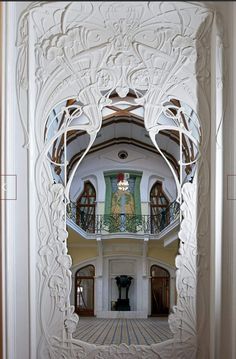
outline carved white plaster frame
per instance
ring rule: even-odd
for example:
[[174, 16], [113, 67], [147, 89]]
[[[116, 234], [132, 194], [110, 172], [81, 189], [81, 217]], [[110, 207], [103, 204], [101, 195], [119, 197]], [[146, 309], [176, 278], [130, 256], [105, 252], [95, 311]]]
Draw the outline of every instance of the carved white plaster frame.
[[[199, 3], [184, 2], [170, 3], [153, 2], [147, 3], [124, 2], [120, 13], [118, 3], [56, 2], [37, 2], [31, 4], [22, 15], [19, 23], [17, 45], [19, 49], [16, 78], [18, 104], [29, 152], [31, 181], [30, 188], [30, 238], [36, 251], [31, 262], [31, 277], [37, 276], [37, 286], [31, 286], [31, 299], [36, 298], [37, 319], [32, 313], [31, 329], [38, 347], [37, 358], [195, 358], [199, 350], [198, 341], [205, 335], [205, 346], [209, 335], [205, 315], [197, 316], [197, 311], [208, 307], [206, 296], [209, 279], [206, 273], [209, 256], [209, 245], [204, 238], [210, 234], [208, 219], [210, 205], [208, 171], [209, 167], [216, 172], [215, 166], [209, 165], [210, 153], [215, 164], [219, 150], [215, 151], [214, 143], [209, 144], [210, 123], [214, 123], [213, 129], [220, 140], [223, 111], [221, 94], [222, 74], [221, 61], [217, 60], [216, 53], [221, 56], [223, 46], [216, 46], [217, 50], [210, 47], [210, 35], [213, 28], [213, 36], [221, 45], [221, 34], [216, 32], [215, 13]], [[92, 145], [101, 124], [101, 110], [109, 102], [109, 88], [115, 89], [120, 97], [125, 96], [130, 88], [136, 92], [145, 109], [145, 124], [150, 133], [155, 130], [156, 121], [162, 109], [161, 103], [171, 96], [180, 99], [189, 105], [199, 115], [203, 137], [197, 175], [193, 184], [188, 183], [181, 188], [183, 200], [182, 208], [183, 218], [179, 235], [181, 241], [179, 253], [176, 260], [178, 301], [175, 311], [168, 319], [175, 338], [162, 343], [149, 346], [95, 346], [72, 339], [72, 335], [78, 320], [68, 300], [71, 286], [70, 258], [67, 254], [65, 223], [65, 189], [60, 185], [54, 185], [45, 158], [44, 129], [47, 116], [55, 105], [68, 98], [78, 98], [83, 104], [83, 110], [89, 118], [89, 125], [76, 127], [86, 129], [90, 136]], [[219, 101], [216, 110], [212, 109], [211, 87]], [[96, 77], [107, 59], [107, 70]], [[203, 349], [200, 358], [208, 358]], [[210, 54], [216, 60], [210, 63]], [[107, 95], [101, 97], [101, 88]], [[145, 96], [141, 96], [140, 90], [145, 91]], [[124, 20], [124, 12], [129, 15]], [[75, 43], [80, 37], [80, 44]], [[31, 358], [36, 357], [32, 351]], [[123, 20], [118, 23], [119, 16]]]

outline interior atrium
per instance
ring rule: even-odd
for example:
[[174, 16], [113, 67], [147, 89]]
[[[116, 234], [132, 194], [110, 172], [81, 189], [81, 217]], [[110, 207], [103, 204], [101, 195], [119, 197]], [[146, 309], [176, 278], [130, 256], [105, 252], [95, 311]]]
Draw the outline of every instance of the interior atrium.
[[[86, 124], [86, 114], [80, 112], [80, 103], [72, 99], [58, 105], [49, 116], [44, 139], [54, 138], [48, 156], [55, 183], [67, 184], [71, 181], [68, 193], [68, 200], [66, 205], [68, 237], [67, 241], [68, 251], [72, 259], [72, 279], [71, 302], [75, 307], [75, 312], [81, 317], [79, 327], [86, 324], [83, 317], [93, 317], [114, 320], [109, 327], [114, 329], [117, 325], [114, 319], [124, 320], [128, 319], [145, 320], [151, 317], [160, 318], [158, 334], [166, 332], [162, 339], [154, 339], [158, 341], [165, 340], [172, 335], [168, 327], [167, 319], [177, 301], [175, 260], [179, 246], [178, 234], [180, 223], [180, 200], [176, 183], [176, 178], [180, 183], [193, 182], [197, 149], [188, 138], [177, 131], [164, 129], [179, 117], [188, 128], [200, 139], [200, 132], [196, 114], [186, 105], [182, 108], [183, 104], [178, 99], [169, 99], [162, 107], [167, 109], [160, 114], [159, 122], [164, 128], [155, 136], [159, 149], [155, 147], [144, 125], [144, 111], [142, 105], [137, 105], [135, 94], [130, 93], [123, 99], [114, 94], [110, 96], [111, 103], [104, 108], [102, 114], [102, 126], [91, 146], [88, 132], [81, 130], [73, 130], [74, 126]], [[54, 133], [59, 133], [65, 122], [69, 123], [68, 130], [61, 135], [53, 138]], [[139, 344], [150, 339], [145, 337], [133, 342], [127, 339], [127, 344], [135, 343]], [[120, 343], [114, 334], [112, 339], [103, 343]], [[93, 336], [85, 341], [96, 341]]]

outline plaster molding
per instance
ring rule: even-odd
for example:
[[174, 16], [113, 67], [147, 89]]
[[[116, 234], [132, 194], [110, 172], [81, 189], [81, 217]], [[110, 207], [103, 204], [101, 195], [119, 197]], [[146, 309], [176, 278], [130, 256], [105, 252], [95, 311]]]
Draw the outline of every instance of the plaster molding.
[[[35, 169], [35, 182], [30, 185], [35, 191], [35, 212], [31, 213], [30, 221], [37, 215], [37, 236], [35, 245], [37, 250], [37, 271], [38, 328], [37, 337], [39, 358], [104, 358], [176, 358], [183, 359], [195, 358], [197, 354], [196, 299], [200, 308], [204, 307], [207, 298], [196, 296], [196, 282], [206, 273], [205, 252], [205, 237], [208, 230], [206, 219], [209, 212], [208, 195], [208, 142], [210, 127], [209, 35], [214, 13], [198, 3], [130, 2], [120, 4], [116, 2], [35, 2], [22, 14], [18, 29], [17, 95], [25, 136], [25, 142], [30, 144], [30, 159]], [[179, 254], [176, 260], [177, 270], [176, 274], [178, 298], [177, 305], [169, 319], [174, 338], [165, 342], [148, 346], [123, 345], [97, 346], [73, 339], [72, 335], [79, 320], [70, 304], [71, 276], [71, 259], [67, 253], [65, 207], [74, 173], [92, 145], [101, 126], [102, 118], [102, 108], [111, 102], [110, 95], [114, 91], [123, 99], [131, 89], [136, 96], [135, 102], [145, 107], [145, 125], [155, 146], [161, 152], [155, 137], [161, 128], [157, 121], [166, 109], [165, 103], [169, 97], [179, 99], [192, 108], [200, 119], [202, 136], [201, 147], [201, 157], [198, 167], [199, 178], [197, 183], [181, 184], [172, 170], [176, 181], [179, 197], [183, 199], [182, 208], [183, 219], [179, 236], [181, 244]], [[70, 129], [85, 130], [91, 138], [86, 151], [74, 168], [66, 185], [53, 184], [48, 155], [51, 146], [58, 137]], [[78, 104], [71, 115], [65, 107], [65, 122], [55, 135], [44, 138], [49, 112], [59, 103], [67, 98], [77, 98]], [[197, 139], [178, 123], [174, 128], [188, 137], [197, 145]], [[196, 186], [198, 190], [201, 207], [196, 213]], [[28, 131], [29, 122], [34, 118], [34, 133]], [[81, 113], [87, 117], [87, 124], [80, 122]], [[29, 92], [28, 88], [33, 89], [34, 99]], [[28, 103], [32, 112], [28, 118]], [[28, 77], [28, 69], [33, 76]]]

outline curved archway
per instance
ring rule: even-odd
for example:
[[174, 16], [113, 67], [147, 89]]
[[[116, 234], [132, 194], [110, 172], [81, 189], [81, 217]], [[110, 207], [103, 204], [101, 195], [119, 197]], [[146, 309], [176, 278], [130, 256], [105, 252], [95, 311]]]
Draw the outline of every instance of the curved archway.
[[151, 280], [151, 316], [166, 316], [169, 314], [170, 306], [170, 275], [166, 268], [156, 265], [152, 265], [150, 270]]
[[96, 193], [95, 189], [93, 185], [89, 180], [84, 183], [84, 187], [83, 191], [79, 197], [76, 204], [76, 221], [79, 226], [85, 231], [92, 233], [96, 232], [95, 231], [95, 226], [96, 204]]
[[162, 230], [168, 223], [169, 219], [168, 208], [169, 204], [169, 200], [167, 196], [165, 194], [162, 188], [162, 184], [160, 181], [156, 181], [152, 187], [150, 193], [150, 204], [151, 226], [151, 233], [156, 233], [160, 230]]
[[89, 264], [77, 270], [75, 276], [75, 312], [81, 316], [94, 316], [94, 284], [95, 268], [93, 265]]
[[[30, 127], [30, 156], [32, 153], [32, 168], [37, 159], [36, 176], [36, 185], [32, 180], [29, 187], [32, 191], [31, 202], [37, 197], [35, 208], [31, 213], [31, 227], [34, 231], [35, 219], [37, 212], [37, 230], [35, 247], [39, 248], [38, 253], [39, 282], [37, 288], [33, 288], [33, 294], [38, 295], [40, 308], [38, 321], [39, 325], [38, 335], [33, 334], [40, 344], [38, 352], [43, 355], [58, 357], [62, 355], [67, 356], [73, 351], [73, 355], [79, 356], [84, 349], [71, 340], [78, 320], [68, 299], [71, 281], [70, 272], [71, 260], [67, 253], [64, 211], [73, 175], [94, 141], [102, 121], [101, 110], [109, 101], [109, 95], [115, 89], [120, 98], [124, 98], [130, 88], [136, 93], [140, 94], [139, 102], [145, 103], [145, 123], [153, 143], [159, 148], [155, 141], [162, 125], [156, 125], [156, 119], [162, 111], [163, 96], [176, 96], [180, 93], [182, 99], [194, 109], [198, 109], [204, 121], [203, 128], [204, 139], [201, 165], [208, 157], [208, 135], [210, 131], [210, 114], [208, 107], [211, 98], [208, 84], [209, 72], [208, 68], [210, 52], [207, 46], [213, 15], [197, 4], [190, 5], [183, 3], [166, 8], [157, 3], [131, 5], [105, 4], [86, 5], [81, 12], [81, 3], [63, 4], [58, 16], [54, 16], [55, 9], [48, 2], [44, 4], [33, 4], [33, 10], [37, 15], [37, 26], [33, 27], [32, 6], [22, 15], [19, 28], [19, 55], [17, 72], [22, 74], [22, 67], [27, 74], [44, 74], [36, 82], [34, 76], [29, 76], [29, 89], [22, 85], [28, 80], [26, 74], [22, 75], [25, 81], [19, 81], [18, 94], [22, 118], [29, 119]], [[191, 343], [195, 343], [196, 330], [196, 283], [199, 271], [195, 260], [196, 254], [204, 253], [203, 258], [207, 258], [203, 249], [208, 245], [202, 240], [208, 228], [207, 222], [203, 230], [197, 229], [186, 239], [182, 230], [189, 230], [190, 225], [206, 221], [209, 211], [208, 196], [208, 173], [206, 164], [201, 175], [201, 200], [205, 199], [200, 214], [194, 205], [196, 201], [196, 184], [186, 183], [182, 189], [178, 181], [179, 198], [183, 194], [183, 217], [181, 237], [181, 250], [177, 260], [177, 269], [178, 291], [186, 290], [186, 295], [180, 299], [170, 319], [175, 338], [164, 346], [155, 346], [155, 355], [172, 352], [181, 353], [186, 349], [187, 356], [192, 357], [196, 348], [181, 338], [192, 337]], [[42, 140], [43, 122], [52, 105], [67, 96], [72, 97], [78, 95], [89, 123], [76, 125], [71, 129], [85, 129], [90, 137], [88, 149], [77, 164], [66, 186], [53, 184], [45, 163], [45, 157], [54, 139], [45, 144]], [[133, 21], [129, 32], [124, 39], [123, 32], [127, 22], [123, 14]], [[94, 30], [91, 25], [95, 19], [99, 26], [99, 36], [93, 36]], [[68, 115], [64, 129], [56, 136], [68, 131], [68, 124], [73, 118]], [[140, 349], [126, 349], [128, 355], [136, 356]], [[29, 29], [34, 30], [33, 37], [21, 29], [27, 29], [29, 20]], [[35, 42], [37, 45], [37, 59], [27, 54], [33, 54]], [[201, 309], [205, 304], [202, 295], [197, 301]], [[107, 358], [106, 348], [100, 348], [98, 353]], [[37, 94], [36, 99], [29, 98], [29, 106], [25, 106], [31, 93]], [[142, 348], [142, 354], [153, 351], [153, 348]], [[201, 274], [204, 279], [198, 289], [210, 280]], [[115, 347], [116, 353], [124, 353], [124, 348]], [[154, 26], [154, 17], [159, 27], [158, 30], [150, 28]], [[59, 323], [63, 324], [63, 337], [60, 343], [61, 329]], [[120, 20], [121, 28], [117, 34], [117, 19]], [[35, 260], [33, 255], [31, 266], [35, 272]], [[81, 39], [79, 47], [77, 39], [86, 34], [91, 34]], [[45, 30], [45, 22], [50, 28], [50, 32]], [[53, 344], [55, 337], [59, 338], [57, 345]], [[47, 21], [42, 21], [45, 15], [48, 10]], [[201, 241], [201, 252], [196, 251]], [[107, 23], [109, 23], [111, 31], [107, 31]], [[201, 264], [202, 272], [207, 267]], [[181, 138], [184, 131], [180, 128]], [[64, 26], [57, 27], [60, 22]], [[95, 349], [91, 346], [90, 353]], [[49, 189], [50, 193], [44, 193]]]

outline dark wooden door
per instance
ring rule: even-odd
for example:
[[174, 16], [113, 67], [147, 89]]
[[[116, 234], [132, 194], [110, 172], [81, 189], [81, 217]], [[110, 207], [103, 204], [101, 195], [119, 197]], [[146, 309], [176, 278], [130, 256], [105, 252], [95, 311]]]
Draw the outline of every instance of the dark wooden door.
[[168, 272], [164, 269], [158, 266], [152, 266], [151, 273], [151, 315], [154, 316], [164, 316], [169, 314], [170, 304], [169, 305], [170, 300], [169, 295], [170, 297], [170, 276]]
[[75, 286], [75, 311], [81, 316], [94, 316], [94, 274], [95, 276], [94, 266], [90, 265], [81, 269], [76, 273]]
[[158, 182], [156, 182], [153, 186], [150, 192], [150, 204], [151, 226], [151, 233], [157, 233], [165, 228], [169, 223], [169, 212], [168, 208], [169, 204], [169, 201], [162, 188], [162, 183]]

